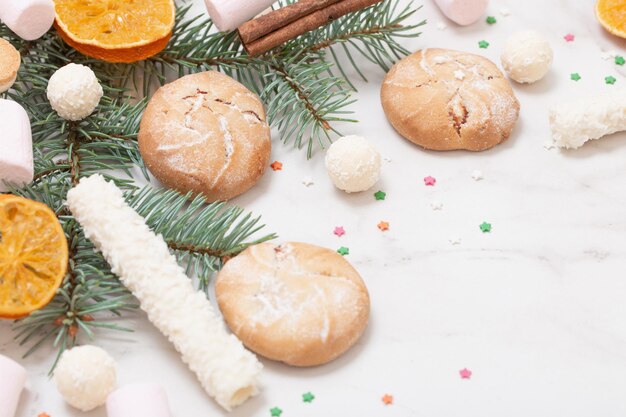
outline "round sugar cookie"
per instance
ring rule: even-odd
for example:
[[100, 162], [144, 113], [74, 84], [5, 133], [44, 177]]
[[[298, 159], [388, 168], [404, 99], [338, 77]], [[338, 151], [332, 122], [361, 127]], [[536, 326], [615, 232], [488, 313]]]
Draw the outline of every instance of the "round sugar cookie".
[[481, 56], [452, 50], [440, 49], [424, 49], [404, 58], [391, 69], [384, 81], [381, 95], [383, 108], [390, 122], [399, 133], [410, 141], [427, 149], [440, 151], [459, 150], [481, 151], [494, 147], [508, 139], [517, 121], [519, 114], [519, 104], [508, 81], [494, 63]]
[[154, 176], [167, 186], [183, 193], [203, 194], [209, 201], [227, 200], [247, 191], [260, 179], [268, 165], [271, 150], [270, 130], [260, 98], [238, 82], [226, 75], [213, 71], [208, 71], [185, 76], [160, 88], [149, 102], [141, 122], [138, 141], [141, 154], [147, 166]]
[[21, 64], [21, 55], [13, 45], [4, 39], [0, 37], [0, 93], [6, 92], [12, 87], [16, 80], [18, 71]]
[[340, 255], [332, 250], [303, 243], [288, 243], [282, 244], [262, 243], [248, 249], [226, 263], [216, 280], [217, 301], [228, 325], [238, 338], [251, 350], [267, 358], [296, 366], [316, 366], [332, 361], [353, 346], [362, 334], [368, 322], [370, 303], [367, 288], [356, 270]]

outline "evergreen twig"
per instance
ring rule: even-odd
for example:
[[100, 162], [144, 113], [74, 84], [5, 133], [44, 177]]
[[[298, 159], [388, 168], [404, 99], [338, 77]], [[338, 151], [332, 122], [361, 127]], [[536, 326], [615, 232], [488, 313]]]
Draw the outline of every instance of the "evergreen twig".
[[[189, 202], [189, 197], [148, 187], [137, 191], [130, 169], [138, 167], [148, 179], [137, 145], [137, 135], [141, 118], [147, 100], [134, 101], [126, 87], [133, 74], [124, 66], [94, 62], [66, 46], [54, 32], [35, 42], [23, 42], [0, 23], [0, 35], [21, 49], [23, 62], [14, 89], [3, 96], [17, 101], [26, 109], [31, 120], [35, 161], [35, 178], [32, 184], [12, 192], [49, 205], [56, 213], [66, 234], [69, 248], [68, 272], [58, 293], [49, 305], [15, 324], [16, 340], [22, 345], [28, 345], [27, 357], [50, 340], [57, 349], [53, 368], [63, 351], [75, 345], [82, 335], [90, 339], [94, 338], [98, 329], [131, 331], [119, 323], [119, 317], [137, 307], [137, 303], [112, 272], [101, 254], [96, 251], [64, 204], [68, 190], [84, 177], [100, 173], [126, 190], [129, 202], [146, 220], [153, 230], [163, 235], [173, 252], [191, 275], [198, 276], [201, 290], [207, 290], [211, 273], [219, 269], [229, 256], [234, 256], [252, 244], [275, 238], [273, 234], [253, 238], [262, 228], [258, 219], [244, 214], [243, 210], [220, 203], [208, 204], [200, 197]], [[51, 107], [46, 97], [47, 82], [52, 74], [70, 61], [91, 66], [103, 86], [105, 94], [95, 112], [81, 122], [68, 122], [58, 117]]]
[[[348, 116], [354, 87], [348, 77], [342, 57], [365, 79], [357, 62], [362, 57], [386, 70], [399, 58], [408, 52], [397, 41], [397, 37], [416, 37], [419, 25], [404, 25], [415, 10], [411, 5], [398, 10], [398, 0], [387, 0], [379, 4], [336, 20], [325, 27], [299, 37], [260, 57], [252, 58], [246, 55], [235, 33], [215, 33], [209, 20], [201, 17], [187, 18], [189, 7], [179, 8], [175, 30], [168, 46], [153, 58], [132, 65], [110, 64], [88, 58], [69, 47], [53, 30], [38, 41], [24, 42], [0, 22], [0, 37], [7, 39], [21, 52], [23, 62], [14, 89], [0, 96], [15, 100], [27, 110], [31, 120], [35, 161], [35, 178], [32, 184], [12, 192], [47, 204], [55, 211], [65, 231], [70, 251], [67, 276], [53, 301], [45, 308], [15, 323], [16, 337], [20, 344], [29, 345], [27, 356], [50, 341], [58, 348], [55, 363], [64, 350], [73, 346], [82, 335], [93, 339], [98, 329], [130, 331], [121, 325], [118, 318], [137, 307], [136, 302], [111, 271], [106, 261], [95, 249], [64, 204], [68, 190], [84, 177], [100, 173], [125, 190], [128, 203], [145, 218], [152, 230], [162, 235], [173, 253], [189, 274], [198, 278], [199, 288], [207, 292], [210, 277], [229, 259], [251, 245], [274, 238], [274, 234], [258, 235], [263, 227], [256, 218], [224, 203], [207, 204], [203, 198], [147, 188], [137, 189], [132, 174], [135, 167], [148, 179], [137, 145], [139, 122], [151, 91], [176, 75], [216, 69], [234, 77], [258, 93], [267, 104], [269, 120], [279, 131], [284, 142], [306, 150], [310, 158], [317, 145], [323, 148], [338, 132], [337, 123], [356, 121]], [[95, 112], [81, 122], [66, 122], [51, 109], [46, 94], [48, 80], [55, 71], [70, 62], [89, 65], [104, 87], [104, 96]], [[342, 76], [333, 75], [336, 69]]]
[[[426, 21], [413, 25], [405, 24], [418, 9], [411, 3], [400, 9], [398, 0], [388, 0], [338, 19], [326, 26], [301, 36], [257, 58], [248, 57], [235, 33], [213, 33], [210, 20], [199, 18], [184, 20], [189, 8], [179, 10], [180, 23], [170, 45], [163, 52], [135, 66], [133, 72], [146, 74], [141, 82], [133, 77], [136, 85], [142, 84], [146, 94], [154, 84], [165, 83], [169, 71], [179, 75], [208, 70], [218, 70], [236, 78], [261, 96], [268, 107], [269, 121], [279, 130], [282, 141], [307, 150], [307, 156], [311, 158], [316, 148], [324, 148], [338, 132], [337, 124], [355, 122], [348, 108], [353, 102], [352, 93], [356, 88], [347, 75], [344, 60], [367, 82], [358, 63], [360, 57], [388, 71], [392, 64], [409, 52], [398, 43], [398, 38], [419, 36], [418, 28]], [[293, 0], [279, 2], [278, 6], [292, 4]], [[342, 77], [332, 74], [336, 68]]]

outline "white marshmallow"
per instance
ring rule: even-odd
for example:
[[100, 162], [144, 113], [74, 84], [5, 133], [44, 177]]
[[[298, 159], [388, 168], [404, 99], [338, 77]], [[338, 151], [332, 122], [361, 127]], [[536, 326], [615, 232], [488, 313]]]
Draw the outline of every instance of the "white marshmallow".
[[443, 14], [451, 20], [460, 25], [469, 25], [477, 21], [485, 13], [489, 0], [435, 0], [435, 2], [441, 10]]
[[577, 149], [589, 140], [598, 139], [606, 135], [626, 130], [626, 89], [609, 93], [558, 104], [550, 110], [550, 123], [554, 142], [559, 148]]
[[136, 384], [125, 386], [110, 394], [106, 403], [107, 417], [140, 417], [144, 416], [157, 417], [171, 417], [170, 409], [166, 392], [162, 387], [156, 384]]
[[273, 4], [276, 0], [205, 0], [209, 14], [215, 25], [221, 31], [228, 31], [236, 29], [242, 24], [255, 17]]
[[20, 186], [26, 185], [33, 181], [34, 170], [31, 127], [28, 115], [22, 106], [12, 100], [0, 99], [0, 191], [9, 191], [4, 182]]
[[0, 0], [0, 20], [8, 26], [12, 31], [25, 40], [31, 41], [41, 37], [50, 30], [55, 18], [54, 0]]
[[0, 417], [15, 417], [16, 412], [20, 396], [25, 384], [27, 376], [26, 370], [16, 362], [4, 356], [0, 355]]

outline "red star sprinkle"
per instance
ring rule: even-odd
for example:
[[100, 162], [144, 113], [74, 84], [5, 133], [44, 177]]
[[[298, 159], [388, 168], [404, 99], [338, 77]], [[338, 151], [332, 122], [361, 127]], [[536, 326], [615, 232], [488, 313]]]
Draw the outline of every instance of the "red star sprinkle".
[[344, 235], [345, 233], [345, 229], [341, 226], [338, 226], [337, 228], [336, 226], [333, 233], [337, 236], [340, 237]]
[[282, 163], [278, 161], [274, 161], [270, 166], [275, 171], [281, 171], [283, 167], [283, 165]]
[[382, 402], [386, 405], [392, 405], [394, 400], [392, 395], [386, 394], [382, 397]]
[[564, 40], [567, 42], [573, 42], [575, 38], [575, 36], [573, 34], [569, 33], [564, 36]]
[[459, 371], [459, 373], [461, 378], [464, 379], [470, 379], [472, 375], [472, 371], [466, 368], [465, 368]]
[[428, 176], [424, 178], [424, 182], [426, 186], [434, 186], [436, 183], [436, 178], [435, 178], [431, 176]]
[[376, 226], [382, 231], [388, 231], [390, 226], [390, 225], [388, 222], [382, 221]]

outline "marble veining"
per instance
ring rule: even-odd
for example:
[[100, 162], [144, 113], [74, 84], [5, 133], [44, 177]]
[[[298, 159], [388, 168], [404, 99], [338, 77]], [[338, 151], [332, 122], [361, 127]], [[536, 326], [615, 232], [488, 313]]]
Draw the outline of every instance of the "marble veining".
[[[378, 98], [384, 73], [364, 61], [363, 67], [371, 83], [357, 81], [359, 102], [353, 106], [361, 124], [340, 127], [345, 133], [367, 136], [384, 154], [382, 178], [373, 191], [349, 196], [335, 189], [327, 177], [321, 152], [309, 163], [304, 154], [275, 142], [272, 159], [284, 162], [283, 172], [268, 171], [257, 188], [233, 201], [261, 216], [269, 230], [278, 232], [283, 240], [303, 241], [335, 248], [349, 246], [349, 260], [358, 268], [369, 288], [372, 300], [371, 326], [355, 348], [332, 364], [312, 369], [297, 369], [265, 361], [264, 393], [230, 414], [234, 417], [267, 416], [269, 408], [279, 405], [285, 416], [395, 416], [617, 417], [626, 415], [626, 134], [616, 134], [570, 152], [543, 148], [549, 139], [548, 108], [556, 102], [626, 86], [626, 77], [601, 54], [616, 50], [626, 55], [626, 43], [604, 32], [595, 20], [592, 0], [492, 0], [488, 13], [499, 20], [494, 26], [481, 21], [464, 29], [446, 20], [429, 0], [413, 19], [429, 18], [421, 38], [403, 41], [408, 49], [443, 47], [483, 54], [500, 65], [499, 56], [507, 35], [519, 30], [536, 29], [548, 38], [555, 52], [553, 67], [544, 80], [529, 86], [513, 85], [521, 104], [521, 118], [509, 142], [484, 153], [427, 153], [398, 136], [386, 121]], [[136, 329], [134, 334], [107, 332], [97, 342], [119, 361], [119, 383], [158, 382], [167, 389], [175, 417], [224, 416], [218, 406], [209, 399], [168, 342], [139, 313], [124, 323]], [[30, 372], [29, 388], [22, 400], [17, 417], [31, 417], [45, 411], [53, 417], [105, 417], [104, 409], [85, 414], [66, 408], [46, 374], [54, 354], [45, 347], [23, 362]], [[13, 342], [9, 323], [0, 323], [0, 352], [18, 360], [26, 350]], [[313, 391], [317, 399], [311, 404], [302, 404], [301, 393]], [[395, 404], [386, 408], [380, 399], [386, 392], [395, 396]], [[484, 220], [494, 225], [491, 233], [483, 235], [478, 227]], [[386, 201], [375, 201], [371, 193], [380, 189], [388, 193]], [[466, 367], [474, 372], [470, 380], [462, 380], [457, 371]], [[438, 179], [435, 187], [425, 187], [422, 179], [429, 174]], [[382, 220], [390, 222], [390, 230], [383, 234], [375, 225]], [[332, 233], [335, 226], [345, 226], [346, 233], [341, 239]], [[616, 86], [604, 85], [606, 75], [616, 76]], [[483, 171], [483, 181], [471, 179], [475, 170]], [[478, 49], [479, 40], [490, 41], [489, 49]], [[577, 71], [583, 79], [574, 83], [568, 77]], [[573, 33], [576, 41], [567, 44], [562, 36]], [[204, 10], [201, 0], [195, 0], [194, 11]], [[454, 235], [462, 240], [457, 246], [448, 241]], [[448, 27], [438, 31], [440, 21]]]

